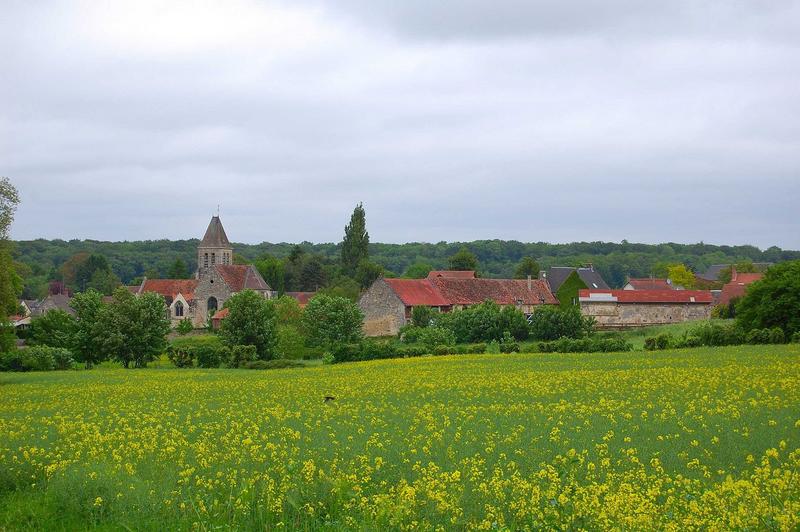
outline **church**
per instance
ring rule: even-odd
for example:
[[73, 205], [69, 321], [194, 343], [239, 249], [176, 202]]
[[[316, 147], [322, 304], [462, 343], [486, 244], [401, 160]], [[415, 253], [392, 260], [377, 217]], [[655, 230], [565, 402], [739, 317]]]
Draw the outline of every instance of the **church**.
[[213, 216], [204, 236], [198, 247], [197, 262], [198, 266], [194, 279], [144, 279], [140, 285], [128, 288], [136, 295], [147, 292], [153, 292], [162, 295], [166, 301], [168, 315], [173, 326], [188, 317], [196, 328], [205, 327], [216, 312], [224, 307], [225, 302], [233, 295], [244, 290], [250, 289], [269, 299], [272, 295], [271, 289], [253, 265], [241, 265], [233, 264], [233, 250], [224, 229], [219, 216]]

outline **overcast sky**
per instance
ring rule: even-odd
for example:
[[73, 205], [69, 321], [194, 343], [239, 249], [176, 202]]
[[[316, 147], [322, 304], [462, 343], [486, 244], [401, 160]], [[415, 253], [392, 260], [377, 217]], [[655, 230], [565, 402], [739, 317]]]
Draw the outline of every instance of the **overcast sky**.
[[225, 1], [41, 2], [2, 0], [0, 11], [0, 174], [12, 178], [23, 198], [12, 233], [16, 239], [46, 238], [120, 240], [200, 237], [218, 204], [230, 239], [241, 242], [338, 241], [355, 203], [363, 201], [373, 242], [503, 239], [560, 242], [585, 240], [743, 244], [800, 249], [800, 1], [485, 1], [385, 0], [254, 2]]

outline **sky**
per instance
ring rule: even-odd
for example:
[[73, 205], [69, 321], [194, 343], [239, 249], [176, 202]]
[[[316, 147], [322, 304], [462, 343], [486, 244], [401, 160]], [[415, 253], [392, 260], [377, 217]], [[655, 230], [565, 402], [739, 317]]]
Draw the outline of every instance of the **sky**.
[[11, 234], [16, 239], [42, 238], [127, 240], [200, 238], [218, 208], [230, 239], [239, 242], [338, 242], [355, 204], [363, 201], [372, 242], [457, 241], [498, 238], [525, 241], [700, 242], [800, 249], [800, 1], [674, 0], [511, 1], [360, 0], [226, 1], [42, 2], [0, 0], [0, 175], [9, 177], [23, 196]]

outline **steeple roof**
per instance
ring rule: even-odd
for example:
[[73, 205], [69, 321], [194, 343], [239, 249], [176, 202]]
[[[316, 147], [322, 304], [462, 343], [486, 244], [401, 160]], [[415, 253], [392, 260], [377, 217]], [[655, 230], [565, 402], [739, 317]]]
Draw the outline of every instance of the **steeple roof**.
[[213, 216], [205, 234], [200, 244], [201, 247], [207, 247], [230, 248], [231, 246], [221, 222], [219, 216]]

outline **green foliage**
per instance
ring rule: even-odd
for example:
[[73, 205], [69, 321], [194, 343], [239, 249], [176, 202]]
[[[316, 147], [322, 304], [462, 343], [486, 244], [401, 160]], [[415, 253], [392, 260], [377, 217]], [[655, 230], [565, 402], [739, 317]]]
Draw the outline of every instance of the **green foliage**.
[[584, 281], [580, 277], [576, 271], [572, 271], [569, 275], [558, 289], [556, 296], [559, 301], [560, 305], [563, 309], [567, 309], [570, 307], [576, 306], [578, 302], [579, 290], [588, 288]]
[[672, 335], [668, 333], [663, 333], [653, 337], [646, 337], [644, 345], [645, 349], [650, 351], [655, 350], [661, 350], [666, 349], [673, 345], [674, 345], [674, 340]]
[[281, 296], [276, 299], [269, 300], [270, 304], [274, 306], [276, 315], [277, 323], [281, 325], [286, 325], [299, 326], [301, 322], [303, 311], [297, 300], [289, 296]]
[[361, 290], [365, 289], [372, 285], [375, 281], [384, 274], [384, 268], [378, 264], [376, 264], [365, 259], [360, 262], [359, 263], [354, 276], [355, 281], [359, 283]]
[[304, 343], [305, 345], [305, 338], [296, 325], [285, 325], [279, 323], [277, 327], [277, 339], [276, 352], [278, 356], [284, 359], [302, 359], [305, 352]]
[[168, 355], [171, 361], [178, 367], [192, 367], [192, 360], [196, 361], [198, 367], [209, 368], [216, 368], [220, 366], [223, 361], [227, 361], [230, 356], [229, 350], [223, 343], [220, 337], [213, 335], [199, 335], [197, 336], [190, 336], [173, 339], [168, 350]]
[[406, 269], [403, 275], [404, 278], [417, 279], [422, 279], [427, 277], [430, 272], [434, 269], [429, 263], [423, 262], [419, 262], [411, 265]]
[[349, 343], [358, 342], [362, 337], [362, 330], [363, 314], [357, 305], [351, 300], [341, 297], [332, 297], [324, 294], [320, 294], [311, 299], [305, 309], [303, 317], [303, 325], [307, 335], [309, 345], [316, 346], [329, 347], [338, 343]]
[[361, 263], [369, 258], [369, 235], [366, 229], [366, 219], [363, 204], [359, 203], [354, 210], [349, 223], [345, 228], [345, 232], [341, 248], [341, 262], [343, 270], [348, 274], [354, 276]]
[[478, 265], [478, 258], [465, 246], [448, 259], [448, 269], [456, 271], [477, 271]]
[[530, 336], [537, 340], [556, 340], [563, 337], [570, 338], [582, 338], [592, 333], [595, 323], [593, 319], [582, 315], [579, 307], [575, 306], [564, 309], [557, 307], [544, 305], [536, 309], [531, 318], [530, 329]]
[[328, 352], [327, 352], [322, 356], [322, 361], [323, 365], [328, 365], [332, 364], [336, 362], [334, 355]]
[[439, 314], [435, 319], [435, 326], [449, 329], [453, 332], [458, 343], [485, 342], [502, 339], [504, 332], [508, 331], [516, 340], [523, 340], [528, 337], [529, 331], [525, 315], [515, 307], [507, 306], [502, 308], [492, 301], [486, 301], [480, 304], [461, 310]]
[[735, 324], [727, 323], [724, 324], [711, 322], [701, 324], [687, 332], [687, 336], [695, 337], [699, 339], [701, 345], [713, 347], [719, 346], [740, 345], [744, 343], [745, 338], [745, 334], [742, 329]]
[[430, 325], [436, 313], [431, 307], [425, 306], [417, 306], [412, 308], [411, 319], [413, 326], [422, 328], [427, 327]]
[[181, 258], [177, 258], [168, 271], [167, 278], [172, 279], [186, 279], [190, 278], [190, 274], [188, 268], [186, 264]]
[[46, 371], [71, 369], [75, 362], [71, 352], [67, 349], [43, 346], [36, 346], [23, 349], [14, 349], [0, 354], [0, 371]]
[[226, 301], [225, 306], [229, 312], [228, 316], [223, 320], [220, 330], [220, 335], [229, 346], [242, 345], [250, 345], [255, 346], [259, 360], [268, 360], [274, 357], [277, 338], [276, 332], [277, 320], [275, 306], [259, 294], [251, 290], [245, 290], [233, 296]]
[[421, 330], [419, 337], [419, 342], [432, 353], [436, 346], [452, 346], [456, 344], [456, 338], [452, 330], [442, 327], [427, 327]]
[[193, 356], [192, 351], [186, 348], [178, 347], [170, 345], [167, 350], [167, 354], [170, 361], [178, 368], [185, 368], [193, 366]]
[[254, 263], [255, 266], [259, 272], [272, 289], [282, 295], [286, 290], [286, 271], [284, 261], [269, 255], [265, 255]]
[[672, 281], [673, 286], [681, 286], [686, 289], [692, 289], [695, 284], [695, 277], [691, 270], [690, 270], [683, 264], [675, 264], [667, 268], [667, 276], [670, 281]]
[[768, 329], [753, 329], [747, 332], [745, 339], [746, 343], [751, 344], [781, 344], [786, 343], [786, 338], [782, 329], [778, 327], [773, 327]]
[[514, 274], [514, 279], [525, 279], [529, 276], [535, 279], [538, 277], [540, 269], [539, 263], [531, 257], [524, 257], [519, 263], [516, 268]]
[[135, 296], [123, 286], [114, 291], [113, 301], [101, 310], [98, 324], [103, 351], [126, 367], [144, 367], [166, 348], [166, 336], [170, 329], [170, 323], [166, 316], [164, 298], [158, 294], [150, 292]]
[[[258, 356], [256, 346], [250, 345], [232, 345], [229, 350], [229, 357], [227, 363], [228, 367], [233, 368], [249, 367], [249, 364], [257, 360]], [[262, 359], [258, 361], [265, 364], [267, 361]]]
[[742, 329], [747, 330], [780, 327], [786, 335], [791, 335], [800, 330], [800, 259], [775, 265], [768, 269], [763, 279], [749, 286], [745, 295], [736, 307], [736, 317], [737, 323]]
[[796, 332], [792, 334], [791, 339], [790, 338], [791, 343], [800, 343], [800, 332]]
[[539, 351], [543, 353], [557, 352], [560, 353], [583, 353], [606, 352], [623, 352], [632, 350], [632, 345], [620, 337], [589, 337], [585, 338], [562, 338], [556, 341], [544, 342], [539, 342], [538, 347]]
[[59, 309], [51, 309], [43, 315], [32, 319], [28, 343], [32, 345], [38, 345], [65, 348], [69, 349], [73, 346], [77, 325], [76, 319], [68, 313]]
[[88, 290], [87, 292], [75, 294], [71, 302], [71, 306], [76, 312], [76, 326], [72, 343], [72, 350], [77, 361], [84, 363], [87, 368], [107, 358], [105, 348], [105, 331], [101, 321], [104, 308], [101, 294], [95, 290]]
[[505, 353], [520, 352], [520, 345], [508, 331], [505, 331], [500, 341], [500, 352]]
[[351, 279], [346, 277], [341, 277], [337, 282], [323, 289], [318, 292], [319, 295], [326, 295], [332, 297], [338, 297], [345, 298], [353, 302], [357, 301], [360, 294], [360, 287], [358, 283]]
[[190, 318], [185, 318], [180, 321], [176, 327], [176, 331], [181, 335], [185, 335], [191, 333], [194, 329], [193, 324]]
[[740, 261], [730, 266], [728, 266], [722, 269], [719, 274], [718, 279], [723, 285], [731, 282], [733, 269], [734, 269], [739, 273], [754, 273], [758, 271], [758, 268], [752, 263], [754, 262], [747, 260], [749, 261]]
[[12, 243], [6, 240], [0, 240], [0, 321], [4, 322], [7, 317], [16, 313], [19, 307], [19, 296], [22, 292], [23, 288], [23, 279], [17, 274], [12, 257]]

